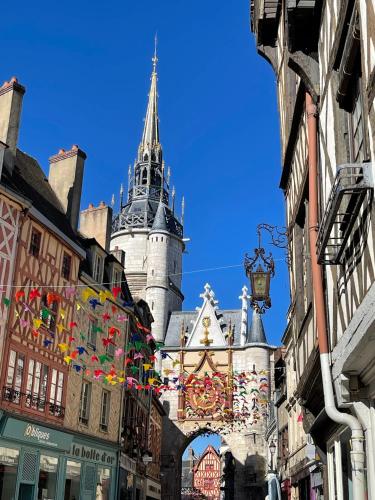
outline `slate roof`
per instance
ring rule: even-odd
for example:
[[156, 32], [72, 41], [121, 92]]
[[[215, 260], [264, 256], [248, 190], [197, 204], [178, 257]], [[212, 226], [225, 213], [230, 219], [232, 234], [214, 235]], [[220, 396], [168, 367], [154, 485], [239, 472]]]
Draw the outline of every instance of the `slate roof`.
[[263, 323], [261, 315], [254, 310], [253, 313], [251, 325], [248, 330], [247, 339], [247, 343], [268, 343], [267, 341]]
[[4, 185], [30, 201], [34, 207], [46, 217], [60, 230], [73, 241], [77, 242], [77, 237], [69, 222], [59, 201], [50, 185], [44, 172], [36, 160], [25, 153], [17, 149], [14, 168], [10, 171], [9, 167], [4, 167], [2, 172], [1, 181]]
[[[171, 314], [168, 325], [165, 340], [165, 346], [176, 347], [180, 345], [180, 335], [182, 322], [184, 322], [185, 329], [187, 337], [191, 332], [195, 322], [199, 313], [198, 311], [176, 311]], [[217, 310], [218, 318], [223, 317], [223, 322], [222, 326], [229, 326], [230, 320], [232, 325], [234, 337], [234, 345], [240, 345], [241, 310]]]
[[[175, 216], [170, 208], [164, 204], [162, 206], [163, 210], [160, 210], [158, 215], [159, 200], [144, 197], [146, 198], [135, 198], [122, 208], [121, 212], [114, 217], [113, 226], [113, 230], [114, 232], [131, 227], [149, 227], [155, 229], [153, 226], [155, 218], [158, 217], [157, 225], [162, 226], [164, 230], [168, 231], [172, 234], [182, 237], [183, 228], [181, 224]], [[138, 215], [148, 213], [147, 222], [147, 226], [136, 224], [133, 226], [131, 222], [127, 222], [127, 216], [134, 214], [135, 215], [140, 214]]]
[[152, 227], [152, 231], [160, 231], [160, 230], [164, 231], [168, 231], [167, 223], [166, 219], [164, 206], [162, 202], [159, 202], [159, 203]]
[[[176, 311], [171, 314], [168, 324], [165, 340], [165, 347], [180, 347], [180, 336], [182, 323], [184, 323], [185, 335], [189, 336], [192, 331], [195, 322], [200, 311]], [[248, 331], [246, 340], [246, 344], [257, 343], [261, 343], [268, 344], [261, 315], [254, 311], [251, 323], [248, 327]], [[223, 317], [223, 322], [222, 326], [229, 326], [230, 321], [233, 329], [234, 341], [234, 345], [240, 346], [241, 314], [241, 310], [217, 310], [218, 318]]]

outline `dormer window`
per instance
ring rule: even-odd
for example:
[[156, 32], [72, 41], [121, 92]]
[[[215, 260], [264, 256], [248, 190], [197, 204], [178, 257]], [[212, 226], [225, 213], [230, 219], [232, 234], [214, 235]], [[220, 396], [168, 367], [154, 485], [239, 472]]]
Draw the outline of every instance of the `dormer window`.
[[99, 255], [97, 254], [96, 253], [94, 257], [93, 276], [94, 280], [98, 283], [100, 283], [102, 279], [102, 278], [103, 258]]
[[120, 270], [114, 269], [113, 268], [112, 281], [112, 286], [114, 287], [121, 286], [121, 284], [122, 278], [121, 280], [122, 273]]

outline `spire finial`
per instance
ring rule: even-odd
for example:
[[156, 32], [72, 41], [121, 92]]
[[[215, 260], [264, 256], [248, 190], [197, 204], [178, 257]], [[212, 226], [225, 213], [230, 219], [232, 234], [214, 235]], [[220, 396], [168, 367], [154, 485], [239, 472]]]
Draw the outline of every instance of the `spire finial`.
[[159, 137], [159, 128], [158, 109], [157, 102], [158, 98], [157, 89], [157, 78], [156, 65], [158, 60], [156, 53], [156, 43], [157, 39], [155, 39], [155, 44], [154, 55], [152, 59], [153, 63], [153, 68], [151, 76], [151, 85], [148, 100], [145, 122], [144, 127], [141, 144], [140, 145], [138, 154], [140, 159], [144, 160], [145, 156], [149, 159], [151, 152], [150, 150], [158, 145], [160, 148]]
[[123, 185], [121, 182], [120, 189], [120, 210], [122, 210], [123, 206], [123, 194], [124, 192]]
[[163, 201], [164, 187], [164, 174], [165, 164], [163, 159], [162, 163], [161, 174], [161, 178], [160, 195], [160, 199], [161, 203]]
[[185, 197], [183, 196], [182, 195], [181, 211], [181, 223], [183, 226], [184, 222], [185, 206]]
[[154, 44], [154, 55], [152, 59], [153, 65], [153, 73], [156, 73], [156, 68], [158, 60], [157, 55], [157, 44], [158, 40], [157, 37], [157, 33], [155, 33]]
[[172, 192], [172, 211], [174, 214], [175, 206], [175, 197], [176, 193], [175, 188], [173, 185]]

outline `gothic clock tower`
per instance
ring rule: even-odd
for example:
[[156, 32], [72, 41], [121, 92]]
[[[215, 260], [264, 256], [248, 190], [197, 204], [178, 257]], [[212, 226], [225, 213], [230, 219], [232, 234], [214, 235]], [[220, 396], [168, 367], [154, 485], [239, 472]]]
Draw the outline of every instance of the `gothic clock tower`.
[[151, 84], [142, 139], [138, 148], [138, 155], [133, 167], [129, 169], [129, 184], [126, 204], [121, 198], [119, 213], [113, 218], [111, 241], [111, 250], [123, 250], [125, 254], [125, 273], [132, 294], [146, 300], [154, 317], [153, 334], [158, 341], [164, 341], [167, 324], [171, 312], [181, 310], [183, 298], [181, 290], [182, 255], [184, 250], [183, 233], [183, 213], [179, 220], [175, 214], [174, 205], [174, 188], [170, 194], [170, 174], [165, 175], [162, 147], [159, 136], [158, 97], [157, 90], [157, 59], [155, 50], [151, 80]]

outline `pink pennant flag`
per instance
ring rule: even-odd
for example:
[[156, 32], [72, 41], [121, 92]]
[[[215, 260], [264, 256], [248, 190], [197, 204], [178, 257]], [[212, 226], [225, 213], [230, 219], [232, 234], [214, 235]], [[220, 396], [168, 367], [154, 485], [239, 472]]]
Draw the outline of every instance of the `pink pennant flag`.
[[117, 321], [122, 322], [124, 322], [128, 320], [128, 317], [126, 315], [122, 315], [120, 313], [117, 317]]
[[144, 358], [143, 354], [139, 353], [136, 353], [134, 356], [134, 360], [137, 359], [142, 359]]
[[121, 348], [117, 349], [115, 351], [115, 357], [117, 358], [121, 356], [124, 352], [125, 351]]
[[20, 323], [21, 327], [25, 328], [26, 327], [30, 324], [29, 323], [27, 320], [21, 319], [20, 318]]
[[76, 288], [74, 287], [67, 287], [65, 290], [65, 294], [66, 298], [70, 299], [75, 296], [76, 292]]

